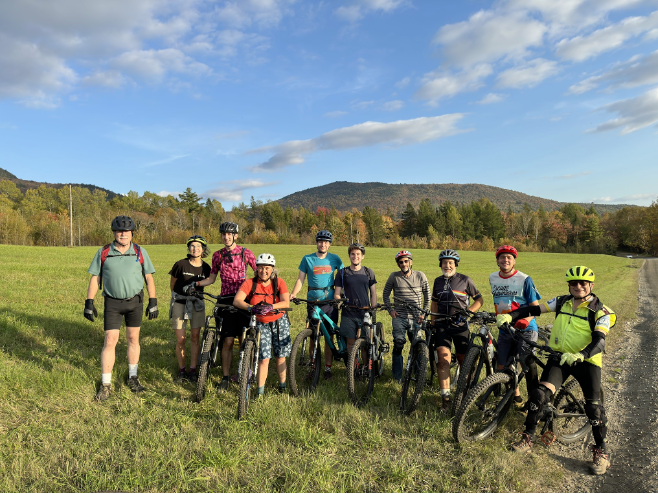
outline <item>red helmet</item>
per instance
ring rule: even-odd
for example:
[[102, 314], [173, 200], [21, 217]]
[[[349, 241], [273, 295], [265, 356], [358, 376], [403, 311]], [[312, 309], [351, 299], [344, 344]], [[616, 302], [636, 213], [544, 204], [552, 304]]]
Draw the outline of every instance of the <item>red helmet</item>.
[[408, 251], [406, 250], [402, 250], [396, 254], [395, 257], [395, 261], [397, 262], [400, 258], [405, 257], [410, 258], [408, 259], [413, 260], [412, 254]]
[[511, 254], [516, 259], [518, 256], [518, 252], [516, 248], [510, 245], [503, 245], [497, 249], [495, 254], [496, 258], [496, 259], [502, 254]]

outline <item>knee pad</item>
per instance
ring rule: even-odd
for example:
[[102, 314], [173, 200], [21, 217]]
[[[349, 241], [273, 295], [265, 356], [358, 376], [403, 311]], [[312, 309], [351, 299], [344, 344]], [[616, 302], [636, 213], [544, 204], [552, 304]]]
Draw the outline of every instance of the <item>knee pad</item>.
[[529, 400], [529, 410], [535, 412], [542, 409], [545, 404], [550, 400], [553, 394], [552, 391], [542, 384], [537, 387], [532, 389], [530, 393]]
[[607, 423], [607, 419], [605, 409], [601, 403], [597, 400], [588, 400], [585, 405], [585, 412], [592, 426], [605, 426]]
[[394, 340], [393, 355], [402, 355], [402, 353], [406, 340], [404, 339], [396, 338]]

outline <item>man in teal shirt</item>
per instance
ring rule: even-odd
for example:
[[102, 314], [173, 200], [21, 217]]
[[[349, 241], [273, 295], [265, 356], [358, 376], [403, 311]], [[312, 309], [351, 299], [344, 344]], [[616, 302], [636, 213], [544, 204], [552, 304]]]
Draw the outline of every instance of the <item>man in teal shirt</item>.
[[88, 270], [91, 275], [84, 312], [84, 317], [93, 322], [98, 313], [94, 305], [94, 298], [101, 284], [105, 298], [104, 311], [104, 324], [105, 334], [103, 350], [101, 354], [102, 382], [95, 399], [104, 402], [111, 394], [111, 375], [115, 360], [115, 348], [118, 341], [121, 324], [125, 318], [127, 341], [127, 357], [129, 368], [128, 386], [135, 393], [145, 390], [137, 376], [137, 371], [140, 352], [139, 337], [143, 306], [143, 286], [145, 280], [149, 297], [146, 314], [150, 320], [158, 317], [158, 311], [156, 293], [153, 275], [155, 269], [146, 251], [132, 242], [133, 233], [135, 226], [133, 220], [127, 216], [116, 216], [111, 225], [114, 235], [114, 242], [98, 250]]
[[[339, 256], [327, 252], [333, 240], [332, 234], [326, 230], [320, 230], [316, 236], [317, 252], [304, 256], [299, 266], [299, 275], [291, 293], [291, 299], [294, 299], [303, 286], [304, 280], [308, 276], [308, 290], [307, 299], [317, 301], [332, 300], [334, 296], [334, 272], [343, 268], [343, 263]], [[325, 340], [325, 379], [329, 380], [333, 377], [331, 369], [333, 357], [331, 349]], [[334, 323], [338, 324], [338, 311], [334, 305], [324, 305], [319, 308], [330, 317]], [[314, 307], [308, 306], [308, 316], [311, 317]]]

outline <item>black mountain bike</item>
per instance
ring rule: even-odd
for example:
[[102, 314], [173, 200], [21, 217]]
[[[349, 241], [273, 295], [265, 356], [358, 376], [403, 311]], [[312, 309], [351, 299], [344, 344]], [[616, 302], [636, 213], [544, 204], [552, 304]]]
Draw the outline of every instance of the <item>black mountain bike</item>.
[[367, 403], [373, 391], [375, 379], [383, 374], [384, 367], [383, 354], [389, 352], [389, 344], [385, 342], [384, 337], [383, 324], [376, 322], [376, 311], [388, 309], [385, 305], [379, 304], [374, 307], [351, 307], [355, 309], [365, 309], [363, 323], [357, 332], [357, 337], [348, 355], [347, 370], [347, 382], [348, 394], [356, 406], [361, 406]]
[[[519, 370], [520, 359], [514, 351], [504, 369], [491, 375], [472, 388], [462, 403], [453, 420], [453, 437], [458, 442], [468, 442], [480, 440], [489, 437], [503, 421], [512, 404], [515, 389], [526, 374], [526, 365]], [[544, 424], [541, 430], [541, 441], [548, 445], [556, 440], [568, 444], [584, 437], [589, 432], [589, 421], [585, 412], [585, 400], [579, 383], [572, 377], [564, 382], [552, 400], [545, 406], [540, 419]], [[523, 339], [530, 345], [538, 349], [541, 354], [559, 360], [562, 354], [548, 347], [546, 336], [540, 334], [540, 338], [544, 339], [545, 344], [541, 345], [525, 339], [522, 333], [509, 325], [506, 329], [517, 338]], [[535, 355], [530, 355], [525, 362], [533, 360], [543, 369], [544, 363]]]

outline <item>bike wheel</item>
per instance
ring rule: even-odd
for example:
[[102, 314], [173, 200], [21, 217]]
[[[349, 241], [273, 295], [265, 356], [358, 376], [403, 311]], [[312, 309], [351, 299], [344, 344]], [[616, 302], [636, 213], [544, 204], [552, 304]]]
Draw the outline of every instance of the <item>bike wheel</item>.
[[380, 348], [377, 349], [377, 359], [374, 363], [376, 371], [376, 377], [381, 377], [384, 371], [383, 345], [385, 345], [383, 324], [379, 322], [375, 326], [376, 330], [376, 334], [380, 342]]
[[450, 388], [455, 390], [460, 375], [461, 369], [459, 362], [456, 357], [456, 355], [454, 352], [451, 354], [450, 375]]
[[427, 373], [425, 382], [427, 386], [432, 387], [434, 383], [434, 381], [437, 376], [437, 356], [436, 349], [429, 348], [429, 364], [427, 368]]
[[317, 343], [313, 352], [313, 358], [308, 355], [313, 342], [311, 329], [306, 329], [298, 334], [292, 346], [291, 354], [288, 369], [290, 375], [289, 380], [292, 393], [295, 396], [312, 393], [315, 389], [318, 383], [321, 369], [321, 345]]
[[243, 418], [246, 413], [250, 400], [251, 389], [255, 376], [253, 375], [254, 361], [257, 357], [255, 354], [255, 346], [253, 341], [248, 340], [245, 343], [241, 368], [238, 385], [239, 386], [238, 407], [237, 418], [239, 419]]
[[492, 374], [493, 372], [490, 361], [482, 358], [482, 348], [477, 345], [473, 345], [465, 356], [463, 365], [460, 369], [457, 381], [455, 394], [451, 410], [451, 415], [454, 415], [470, 390], [482, 379]]
[[[348, 357], [347, 376], [347, 385], [349, 395], [354, 405], [359, 406], [365, 405], [368, 401], [372, 393], [374, 387], [375, 371], [371, 354], [370, 343], [364, 339], [357, 339], [353, 345]], [[362, 357], [365, 353], [366, 357]]]
[[490, 436], [504, 419], [512, 402], [511, 398], [514, 392], [513, 377], [506, 373], [500, 372], [488, 377], [473, 388], [462, 403], [453, 420], [453, 436], [456, 442], [468, 442], [480, 440]]
[[[429, 350], [424, 342], [419, 342], [413, 350], [412, 362], [409, 366], [409, 371], [405, 373], [402, 390], [400, 405], [401, 411], [407, 414], [411, 414], [418, 406], [427, 375], [427, 371], [429, 356]], [[409, 393], [413, 394], [409, 398]]]
[[551, 424], [550, 429], [556, 436], [558, 441], [567, 444], [572, 443], [584, 437], [590, 429], [590, 424], [585, 412], [585, 399], [581, 388], [579, 384], [575, 379], [571, 379], [560, 388], [555, 396], [553, 403], [556, 410]]
[[195, 392], [195, 398], [196, 402], [200, 402], [204, 399], [209, 371], [211, 349], [215, 340], [216, 334], [215, 329], [210, 329], [205, 334], [201, 345], [202, 349], [199, 361], [197, 386]]

